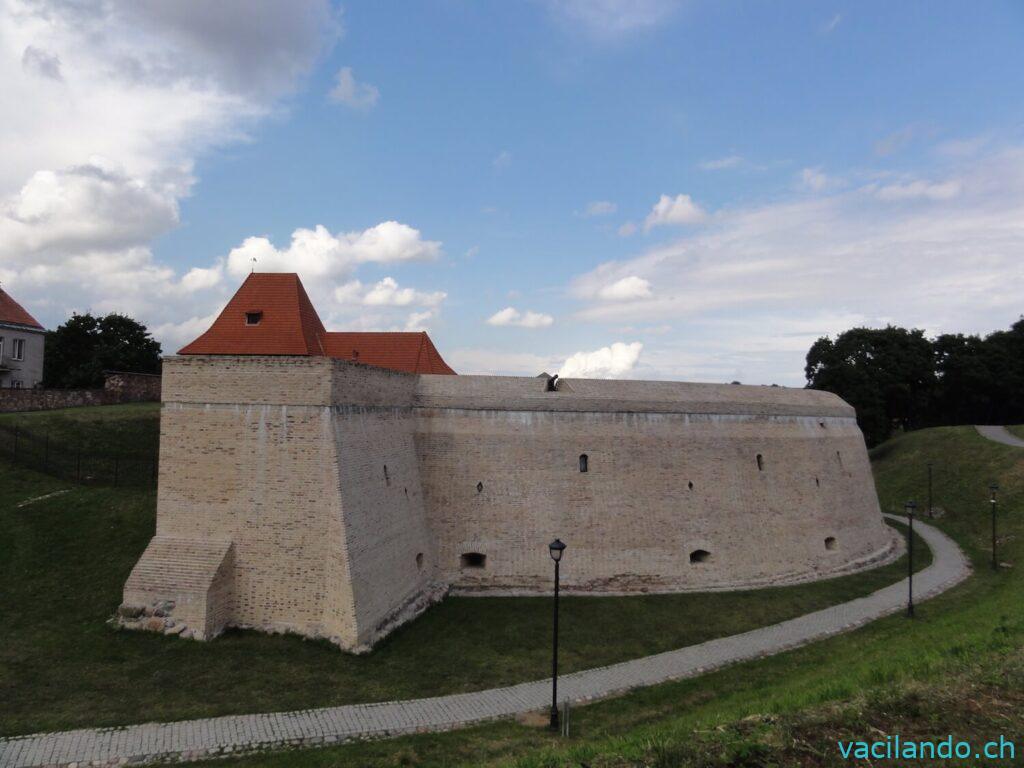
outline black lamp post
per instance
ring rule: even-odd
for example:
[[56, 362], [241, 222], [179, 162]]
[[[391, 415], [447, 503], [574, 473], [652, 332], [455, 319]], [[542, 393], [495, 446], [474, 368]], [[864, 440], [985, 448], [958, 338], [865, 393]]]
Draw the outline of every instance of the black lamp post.
[[913, 578], [914, 568], [913, 564], [914, 542], [914, 532], [913, 527], [915, 510], [917, 505], [915, 501], [910, 500], [905, 503], [905, 510], [907, 514], [909, 522], [908, 551], [908, 595], [907, 618], [914, 618], [913, 587]]
[[552, 702], [550, 714], [550, 728], [557, 732], [559, 728], [559, 717], [557, 697], [558, 657], [559, 575], [559, 564], [566, 545], [559, 539], [555, 539], [549, 546], [549, 553], [555, 564], [553, 623], [552, 687]]
[[991, 520], [992, 556], [992, 566], [993, 570], [998, 570], [997, 553], [996, 515], [997, 507], [996, 495], [998, 490], [998, 485], [994, 482], [989, 485], [990, 492]]

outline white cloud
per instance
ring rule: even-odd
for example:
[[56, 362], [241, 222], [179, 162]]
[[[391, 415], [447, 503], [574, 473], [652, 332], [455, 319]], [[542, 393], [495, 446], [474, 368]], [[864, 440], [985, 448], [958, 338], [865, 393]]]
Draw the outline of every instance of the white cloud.
[[617, 232], [620, 237], [629, 237], [636, 233], [637, 229], [637, 225], [632, 221], [626, 221], [618, 228]]
[[597, 217], [609, 215], [613, 214], [617, 211], [617, 207], [616, 203], [609, 201], [593, 201], [588, 203], [581, 215], [585, 218]]
[[823, 24], [821, 30], [823, 34], [828, 34], [834, 31], [838, 27], [842, 20], [842, 14], [836, 13], [829, 21]]
[[894, 184], [881, 187], [875, 193], [879, 199], [889, 201], [901, 201], [919, 199], [925, 199], [935, 201], [951, 200], [961, 193], [961, 184], [956, 181], [950, 181], [938, 183], [931, 183], [924, 181], [918, 180], [902, 184]]
[[434, 314], [434, 310], [427, 310], [420, 312], [412, 312], [408, 317], [403, 330], [410, 331], [429, 331], [427, 321], [433, 318]]
[[502, 170], [509, 167], [512, 163], [512, 153], [506, 149], [502, 149], [495, 157], [492, 161], [493, 166], [498, 170]]
[[527, 328], [538, 328], [551, 326], [554, 321], [552, 315], [530, 311], [521, 312], [513, 307], [507, 307], [488, 318], [487, 323], [494, 326], [515, 326]]
[[400, 288], [397, 282], [391, 277], [386, 277], [377, 283], [364, 295], [362, 300], [365, 305], [374, 306], [407, 306], [411, 305], [424, 306], [437, 306], [447, 297], [445, 292], [423, 292], [408, 288]]
[[[960, 159], [943, 171], [943, 179], [957, 179], [959, 192], [950, 203], [951, 188], [937, 191], [902, 181], [896, 194], [915, 203], [902, 206], [879, 198], [874, 187], [799, 191], [762, 204], [723, 208], [704, 229], [626, 259], [606, 263], [574, 279], [570, 294], [584, 303], [575, 316], [583, 322], [628, 325], [671, 323], [677, 330], [670, 341], [680, 346], [669, 351], [667, 340], [645, 349], [642, 374], [801, 384], [805, 352], [815, 337], [861, 323], [876, 325], [890, 321], [940, 332], [984, 332], [1006, 327], [1018, 317], [1024, 298], [1024, 148], [1010, 148]], [[657, 289], [644, 301], [606, 301], [600, 295], [601, 290], [633, 276], [641, 276]], [[706, 363], [672, 364], [672, 354], [698, 351]]]
[[371, 84], [357, 82], [355, 78], [351, 67], [343, 67], [336, 73], [335, 84], [328, 94], [328, 98], [335, 103], [339, 103], [358, 110], [369, 110], [376, 106], [379, 99], [379, 89]]
[[697, 223], [703, 221], [706, 217], [705, 211], [691, 199], [690, 195], [682, 194], [677, 195], [673, 198], [663, 194], [645, 219], [644, 226], [645, 231], [649, 231], [652, 227], [667, 225], [684, 225]]
[[246, 0], [163, 2], [159, 0], [4, 0], [0, 5], [0, 76], [5, 96], [0, 111], [0, 279], [47, 324], [61, 321], [70, 310], [127, 311], [173, 339], [181, 317], [206, 319], [212, 304], [223, 300], [222, 265], [198, 267], [182, 275], [153, 257], [150, 243], [179, 224], [179, 203], [194, 187], [193, 161], [201, 152], [244, 139], [257, 119], [273, 112], [341, 33], [338, 15], [327, 0], [264, 0], [257, 14]]
[[301, 228], [294, 230], [289, 247], [278, 249], [265, 237], [249, 237], [227, 255], [228, 272], [236, 276], [243, 276], [252, 270], [254, 257], [257, 271], [274, 272], [297, 272], [311, 281], [321, 277], [336, 277], [350, 273], [359, 263], [388, 263], [434, 259], [441, 254], [441, 242], [423, 240], [419, 230], [395, 221], [386, 221], [365, 230], [334, 234], [321, 224], [313, 229]]
[[625, 301], [648, 298], [652, 295], [650, 282], [637, 276], [627, 276], [599, 289], [597, 293], [598, 298], [613, 301]]
[[576, 352], [567, 359], [561, 367], [558, 375], [564, 378], [596, 378], [603, 379], [624, 377], [631, 372], [638, 362], [643, 346], [640, 342], [627, 343], [616, 342], [610, 345], [591, 352]]
[[916, 132], [915, 126], [907, 126], [890, 134], [875, 142], [873, 150], [876, 155], [883, 157], [891, 155], [899, 151], [905, 147], [914, 139]]
[[743, 162], [743, 158], [738, 155], [730, 155], [725, 157], [704, 161], [698, 164], [702, 170], [709, 170], [709, 171], [735, 168]]
[[668, 20], [679, 6], [678, 0], [546, 0], [549, 9], [558, 19], [572, 29], [579, 29], [596, 39], [610, 39], [656, 27]]

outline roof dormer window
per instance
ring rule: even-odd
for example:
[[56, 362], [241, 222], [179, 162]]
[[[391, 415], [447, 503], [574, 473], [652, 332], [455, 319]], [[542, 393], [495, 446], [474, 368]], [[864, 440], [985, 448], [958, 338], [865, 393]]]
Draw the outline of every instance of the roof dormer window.
[[246, 311], [245, 316], [246, 325], [249, 326], [259, 325], [262, 319], [263, 313], [262, 311]]

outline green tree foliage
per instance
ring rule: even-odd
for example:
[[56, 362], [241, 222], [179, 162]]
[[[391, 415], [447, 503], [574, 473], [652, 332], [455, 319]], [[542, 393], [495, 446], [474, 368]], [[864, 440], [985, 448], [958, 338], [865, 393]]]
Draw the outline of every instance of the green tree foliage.
[[856, 408], [858, 421], [870, 446], [885, 440], [895, 430], [908, 430], [929, 426], [980, 423], [1018, 423], [1024, 420], [1024, 317], [1006, 331], [998, 331], [983, 338], [975, 335], [948, 334], [929, 340], [920, 329], [909, 330], [891, 326], [881, 329], [855, 328], [840, 334], [834, 341], [826, 336], [817, 340], [808, 352], [805, 370], [808, 387], [834, 392]]
[[98, 317], [87, 314], [75, 314], [55, 330], [47, 332], [45, 343], [44, 370], [44, 386], [59, 388], [92, 388], [104, 386], [104, 371], [112, 370], [159, 374], [161, 348], [159, 343], [151, 337], [145, 326], [124, 315], [114, 314]]

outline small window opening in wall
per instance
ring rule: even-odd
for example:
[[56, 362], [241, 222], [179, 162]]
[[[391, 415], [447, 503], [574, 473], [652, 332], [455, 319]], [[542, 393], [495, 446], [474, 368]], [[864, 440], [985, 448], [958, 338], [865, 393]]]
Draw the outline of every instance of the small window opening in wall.
[[424, 556], [423, 553], [418, 553], [415, 558], [417, 569], [422, 569], [424, 560]]
[[588, 454], [581, 454], [579, 457], [579, 470], [582, 474], [588, 472]]
[[820, 421], [819, 423], [819, 427], [823, 429], [826, 428], [826, 424], [824, 421]]
[[764, 467], [764, 463], [762, 454], [757, 454], [756, 457], [757, 466], [759, 471], [763, 471]]
[[832, 551], [837, 549], [837, 541], [835, 537], [830, 536], [825, 538], [824, 543], [826, 550]]
[[246, 325], [256, 325], [260, 324], [263, 315], [263, 311], [250, 311], [245, 313]]
[[694, 483], [691, 481], [689, 481], [688, 484], [688, 489], [692, 491], [694, 488]]
[[387, 465], [383, 465], [383, 472], [385, 481], [387, 486], [390, 486], [390, 480]]
[[836, 455], [837, 461], [841, 468], [843, 465], [841, 453], [840, 451], [836, 451]]
[[484, 487], [482, 482], [478, 482], [476, 485], [476, 490], [478, 494], [482, 493], [483, 487]]
[[408, 490], [406, 486], [403, 490], [406, 497], [408, 497]]
[[817, 487], [821, 488], [820, 487], [820, 479], [817, 477], [815, 477], [816, 488]]
[[710, 552], [702, 549], [693, 550], [689, 555], [689, 561], [693, 564], [707, 562], [710, 558]]
[[462, 568], [473, 569], [480, 569], [486, 567], [486, 555], [474, 552], [467, 553], [463, 553], [460, 557], [460, 565]]

